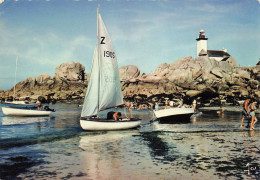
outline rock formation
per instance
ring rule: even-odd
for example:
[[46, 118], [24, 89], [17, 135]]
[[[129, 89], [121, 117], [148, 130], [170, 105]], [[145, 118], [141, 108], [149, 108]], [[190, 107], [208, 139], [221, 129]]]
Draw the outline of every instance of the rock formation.
[[[169, 64], [165, 63], [160, 64], [153, 73], [149, 74], [141, 73], [138, 67], [132, 65], [124, 66], [119, 69], [120, 78], [122, 82], [122, 87], [123, 95], [126, 101], [134, 101], [137, 103], [145, 103], [164, 102], [165, 98], [176, 99], [183, 99], [189, 104], [194, 98], [199, 99], [203, 103], [211, 102], [219, 105], [223, 100], [235, 104], [240, 100], [250, 97], [260, 98], [259, 85], [260, 66], [252, 67], [235, 67], [230, 63], [223, 61], [219, 62], [204, 56], [200, 56], [195, 59], [191, 57], [182, 58]], [[55, 75], [52, 77], [46, 74], [40, 75], [36, 78], [30, 77], [16, 85], [17, 97], [22, 97], [29, 96], [36, 100], [40, 95], [46, 99], [62, 101], [63, 100], [83, 100], [85, 95], [89, 76], [85, 71], [85, 67], [78, 63], [70, 62], [62, 64], [56, 68]], [[13, 89], [5, 91], [0, 91], [0, 98], [6, 98], [13, 95]]]
[[[72, 62], [68, 62], [60, 65], [56, 67], [56, 71], [54, 77], [44, 74], [37, 76], [37, 81], [35, 77], [30, 77], [23, 81], [19, 82], [16, 86], [16, 98], [23, 99], [28, 96], [35, 102], [40, 96], [49, 101], [64, 100], [83, 99], [86, 91], [88, 77], [89, 75], [85, 73], [85, 67], [79, 63]], [[5, 98], [12, 97], [14, 88], [10, 90], [6, 90], [2, 94], [0, 90], [0, 95]]]

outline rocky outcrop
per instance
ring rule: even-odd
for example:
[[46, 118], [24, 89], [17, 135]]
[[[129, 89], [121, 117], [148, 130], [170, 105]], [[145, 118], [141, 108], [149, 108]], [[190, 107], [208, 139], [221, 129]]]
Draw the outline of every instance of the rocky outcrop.
[[[30, 77], [25, 80], [20, 82], [15, 86], [16, 92], [16, 98], [23, 100], [24, 98], [28, 96], [34, 101], [35, 101], [40, 97], [50, 101], [63, 100], [83, 99], [85, 94], [87, 85], [87, 81], [89, 76], [85, 71], [84, 73], [85, 67], [79, 63], [72, 62], [68, 62], [60, 65], [56, 67], [56, 71], [54, 77], [47, 74], [37, 75], [37, 81], [35, 77]], [[6, 98], [11, 97], [12, 100], [14, 88], [10, 89], [12, 90], [7, 90], [3, 92], [0, 91], [0, 98]]]
[[136, 78], [140, 75], [140, 71], [137, 66], [131, 65], [127, 65], [129, 66], [123, 66], [120, 68], [119, 69], [120, 80], [123, 81], [129, 80], [135, 78]]
[[69, 63], [64, 63], [56, 67], [55, 76], [54, 74], [54, 79], [59, 80], [64, 80], [64, 79], [68, 80], [72, 80], [76, 81], [78, 80], [82, 80], [82, 78], [84, 78], [85, 67], [78, 62], [77, 63], [73, 62], [67, 62]]
[[155, 96], [163, 102], [165, 97], [172, 99], [177, 98], [183, 98], [190, 102], [193, 98], [198, 98], [205, 102], [209, 102], [213, 99], [219, 103], [224, 99], [235, 104], [240, 99], [244, 99], [249, 97], [259, 97], [259, 81], [257, 78], [259, 71], [258, 67], [247, 68], [233, 67], [233, 65], [227, 62], [223, 61], [220, 62], [213, 59], [210, 59], [206, 56], [201, 56], [194, 59], [191, 57], [182, 58], [170, 64], [164, 63], [160, 64], [154, 73], [140, 76], [131, 82], [129, 81], [124, 82], [122, 86], [124, 97], [133, 100], [137, 97], [152, 102]]
[[[174, 99], [183, 99], [185, 103], [190, 103], [194, 98], [198, 99], [203, 103], [209, 102], [219, 104], [224, 101], [235, 104], [239, 101], [249, 97], [260, 98], [259, 87], [259, 78], [260, 66], [252, 67], [233, 67], [233, 65], [227, 62], [221, 62], [211, 59], [206, 56], [200, 56], [195, 59], [188, 57], [182, 58], [169, 64], [163, 63], [158, 66], [153, 73], [149, 74], [141, 73], [137, 66], [130, 65], [119, 68], [119, 72], [122, 83], [122, 87], [123, 95], [126, 101], [134, 101], [137, 103], [144, 103], [165, 102], [165, 98]], [[17, 97], [28, 96], [35, 98], [40, 96], [50, 100], [54, 99], [59, 101], [66, 100], [83, 100], [87, 87], [89, 75], [83, 71], [86, 69], [80, 63], [71, 62], [62, 64], [56, 68], [54, 78], [46, 74], [40, 75], [36, 78], [32, 77], [28, 78], [24, 81], [18, 83], [16, 86]], [[5, 91], [0, 91], [0, 97], [4, 97], [13, 96], [13, 89]]]
[[40, 85], [48, 84], [52, 84], [54, 82], [51, 77], [52, 76], [50, 76], [47, 74], [43, 74], [38, 76], [37, 77], [37, 83]]

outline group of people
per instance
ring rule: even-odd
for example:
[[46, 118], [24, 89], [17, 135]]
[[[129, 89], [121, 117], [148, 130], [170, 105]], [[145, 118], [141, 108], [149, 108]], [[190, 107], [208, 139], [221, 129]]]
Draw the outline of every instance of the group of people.
[[[247, 128], [250, 128], [250, 130], [253, 130], [256, 123], [258, 121], [256, 117], [256, 109], [257, 102], [256, 100], [248, 99], [244, 102], [243, 106], [243, 110], [242, 112], [243, 116], [241, 120], [241, 124], [240, 127], [243, 127], [244, 120], [247, 119], [248, 119]], [[108, 112], [107, 117], [107, 119], [113, 119], [116, 121], [122, 120], [122, 116], [121, 112], [116, 112], [110, 111], [112, 112]], [[196, 112], [196, 104], [197, 104], [196, 100], [194, 100], [191, 106], [194, 108], [194, 112]], [[155, 110], [159, 110], [159, 103], [155, 103]], [[133, 105], [132, 102], [129, 109], [132, 109], [133, 107]], [[224, 111], [222, 108], [222, 112]]]
[[[193, 100], [191, 105], [187, 105], [183, 104], [183, 100], [181, 100], [179, 101], [179, 105], [176, 107], [180, 108], [184, 108], [182, 107], [188, 108], [192, 108], [194, 109], [194, 113], [196, 113], [197, 103], [196, 99]], [[159, 110], [159, 103], [156, 102], [155, 105], [155, 110]], [[165, 104], [165, 109], [168, 109], [168, 99], [166, 99]], [[174, 102], [172, 101], [170, 101], [170, 108], [174, 107]]]
[[[248, 122], [246, 127], [249, 128], [251, 129], [249, 130], [253, 130], [255, 125], [257, 121], [256, 114], [255, 114], [257, 102], [256, 100], [248, 99], [246, 100], [245, 101], [243, 105], [243, 110], [242, 112], [243, 116], [241, 120], [241, 124], [240, 127], [243, 127], [243, 123], [245, 119], [248, 119]], [[251, 120], [251, 124], [250, 122]]]

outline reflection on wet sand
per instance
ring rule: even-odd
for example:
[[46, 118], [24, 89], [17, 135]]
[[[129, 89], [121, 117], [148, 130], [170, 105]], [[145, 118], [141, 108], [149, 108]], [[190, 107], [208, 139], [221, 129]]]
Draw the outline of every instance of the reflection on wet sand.
[[2, 118], [2, 125], [4, 126], [11, 125], [28, 124], [43, 122], [51, 120], [50, 119], [50, 117], [24, 117], [6, 116]]
[[126, 150], [124, 146], [122, 145], [124, 140], [132, 136], [140, 134], [136, 131], [124, 131], [120, 132], [116, 131], [114, 132], [105, 132], [105, 133], [89, 135], [80, 137], [79, 146], [81, 148], [84, 150], [81, 154], [82, 156], [82, 161], [85, 172], [90, 179], [107, 179], [108, 177], [112, 177], [116, 179], [119, 177], [123, 177], [125, 169], [121, 168], [124, 163], [123, 157], [125, 156]]

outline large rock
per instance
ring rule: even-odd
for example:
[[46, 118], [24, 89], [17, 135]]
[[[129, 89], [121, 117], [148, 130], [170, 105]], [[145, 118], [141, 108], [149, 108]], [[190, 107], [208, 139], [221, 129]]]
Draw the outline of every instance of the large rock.
[[4, 90], [0, 90], [0, 102], [1, 100], [4, 96], [5, 92], [4, 94]]
[[220, 67], [214, 67], [210, 72], [214, 75], [220, 78], [224, 77], [223, 76], [221, 72], [222, 72], [222, 68], [221, 70]]
[[141, 81], [147, 83], [155, 83], [160, 81], [161, 80], [163, 79], [159, 76], [153, 75], [154, 74], [150, 74], [148, 75], [144, 75], [138, 79]]
[[41, 74], [43, 75], [38, 75], [37, 78], [37, 84], [41, 85], [46, 83], [53, 78], [50, 78], [52, 77], [47, 74]]
[[250, 72], [249, 72], [245, 70], [240, 69], [236, 69], [234, 76], [235, 77], [247, 80], [250, 80]]
[[136, 78], [140, 75], [140, 71], [137, 66], [131, 65], [127, 65], [129, 66], [123, 66], [119, 68], [119, 70], [120, 80], [123, 81], [131, 79]]
[[26, 80], [22, 81], [17, 84], [16, 85], [15, 89], [19, 91], [20, 90], [26, 89], [24, 90], [29, 89], [31, 89], [35, 87], [36, 83], [36, 78], [34, 77], [28, 77]]
[[162, 77], [166, 76], [169, 72], [169, 69], [170, 65], [166, 63], [163, 63], [159, 65], [153, 74], [153, 75]]
[[186, 95], [192, 98], [193, 97], [195, 97], [201, 94], [203, 91], [194, 90], [190, 90], [186, 92]]
[[77, 63], [73, 62], [67, 62], [69, 63], [64, 63], [56, 67], [56, 69], [55, 73], [54, 78], [58, 80], [72, 80], [77, 81], [82, 79], [82, 76], [84, 76], [85, 67], [81, 64], [78, 61]]

